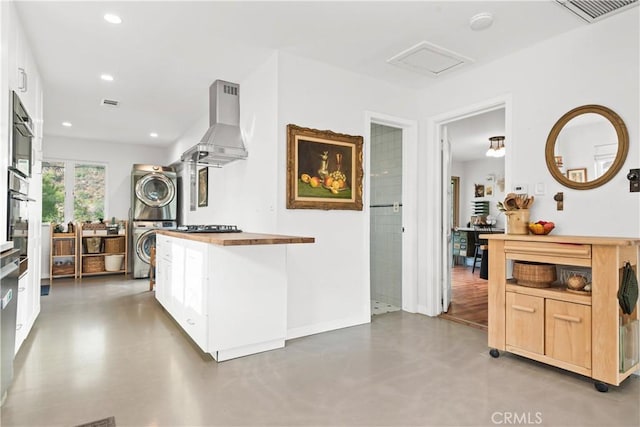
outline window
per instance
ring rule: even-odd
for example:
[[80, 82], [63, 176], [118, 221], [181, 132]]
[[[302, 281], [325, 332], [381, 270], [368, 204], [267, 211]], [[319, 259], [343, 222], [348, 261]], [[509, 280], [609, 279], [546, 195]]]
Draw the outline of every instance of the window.
[[42, 165], [43, 192], [42, 197], [42, 222], [53, 222], [64, 223], [68, 221], [93, 221], [105, 218], [105, 200], [106, 166], [95, 164], [82, 163], [70, 161], [44, 161]]

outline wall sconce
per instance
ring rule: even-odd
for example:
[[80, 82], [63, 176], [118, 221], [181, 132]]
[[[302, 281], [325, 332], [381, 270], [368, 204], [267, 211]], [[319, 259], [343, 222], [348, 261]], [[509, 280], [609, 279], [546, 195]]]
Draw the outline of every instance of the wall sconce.
[[[497, 158], [504, 157], [505, 153], [505, 149], [504, 142], [505, 136], [495, 136], [489, 138], [490, 146], [486, 153], [486, 157], [495, 157]], [[494, 145], [495, 142], [495, 147]]]
[[563, 192], [559, 192], [554, 195], [554, 199], [557, 203], [557, 209], [558, 211], [562, 211], [563, 209], [563, 203], [564, 201]]
[[629, 180], [630, 184], [630, 192], [640, 192], [640, 169], [631, 169], [627, 175], [627, 179]]

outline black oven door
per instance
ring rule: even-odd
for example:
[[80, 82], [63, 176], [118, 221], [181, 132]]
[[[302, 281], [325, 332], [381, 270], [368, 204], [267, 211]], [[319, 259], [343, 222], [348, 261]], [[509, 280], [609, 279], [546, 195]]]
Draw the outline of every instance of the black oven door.
[[7, 232], [8, 240], [13, 241], [14, 248], [19, 250], [19, 256], [20, 260], [19, 269], [19, 275], [22, 276], [27, 271], [28, 265], [28, 204], [31, 200], [23, 195], [9, 190], [7, 218], [8, 220], [8, 230]]
[[15, 91], [13, 94], [13, 115], [12, 138], [12, 146], [11, 165], [14, 169], [19, 171], [24, 177], [31, 177], [32, 153], [32, 140], [33, 136], [32, 125], [32, 120], [25, 109]]

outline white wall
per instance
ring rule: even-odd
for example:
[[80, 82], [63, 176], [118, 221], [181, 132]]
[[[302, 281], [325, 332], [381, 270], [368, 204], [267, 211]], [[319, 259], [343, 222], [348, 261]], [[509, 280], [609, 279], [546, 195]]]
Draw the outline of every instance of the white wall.
[[[505, 197], [505, 192], [501, 191], [496, 181], [500, 177], [504, 177], [504, 158], [487, 158], [464, 162], [456, 162], [456, 167], [452, 169], [461, 173], [460, 178], [460, 226], [465, 226], [470, 220], [473, 213], [473, 207], [472, 202], [477, 201], [489, 201], [490, 215], [497, 220], [495, 228], [505, 228], [505, 222], [504, 214], [501, 214], [497, 209], [496, 205], [498, 201], [503, 201]], [[482, 197], [475, 197], [475, 184], [481, 184], [485, 186], [485, 192], [488, 186], [492, 186], [493, 194]], [[487, 177], [492, 174], [495, 178], [493, 182], [488, 182]]]
[[[366, 135], [365, 111], [373, 111], [407, 119], [415, 119], [417, 108], [416, 98], [413, 92], [317, 62], [281, 53], [279, 64], [278, 162], [279, 185], [278, 192], [278, 231], [287, 234], [311, 235], [317, 239], [314, 245], [291, 245], [288, 252], [289, 294], [288, 327], [290, 337], [301, 336], [370, 321], [369, 312], [369, 214], [367, 192], [369, 170], [365, 164], [365, 211], [285, 210], [286, 186], [286, 125], [290, 124], [354, 135]], [[369, 141], [365, 141], [364, 151], [368, 151]]]
[[[640, 236], [640, 200], [637, 193], [629, 193], [626, 172], [640, 163], [639, 124], [639, 9], [635, 8], [593, 24], [586, 24], [581, 28], [546, 41], [485, 66], [449, 79], [421, 93], [423, 119], [507, 94], [512, 96], [512, 122], [506, 126], [511, 128], [506, 169], [507, 189], [515, 183], [527, 184], [531, 194], [537, 182], [546, 185], [546, 195], [537, 197], [532, 209], [532, 218], [545, 218], [556, 223], [555, 234], [604, 235], [634, 237]], [[546, 168], [544, 153], [546, 139], [554, 123], [567, 111], [584, 104], [601, 104], [616, 111], [625, 122], [630, 135], [630, 149], [622, 171], [610, 182], [597, 189], [582, 191], [565, 188], [554, 180]], [[439, 168], [431, 155], [433, 141], [428, 141], [420, 157], [434, 174]], [[558, 191], [564, 191], [564, 211], [556, 211], [553, 196]]]
[[[279, 183], [278, 167], [277, 130], [277, 55], [274, 55], [253, 73], [241, 81], [233, 81], [240, 84], [240, 109], [241, 125], [245, 138], [245, 145], [249, 154], [247, 159], [232, 162], [221, 168], [209, 168], [209, 202], [207, 207], [198, 208], [194, 211], [189, 211], [189, 183], [187, 173], [183, 174], [183, 224], [233, 224], [246, 231], [272, 233], [276, 230], [276, 201]], [[201, 119], [181, 137], [169, 152], [166, 162], [171, 163], [179, 160], [182, 153], [199, 142], [209, 126], [209, 111], [203, 111]], [[203, 96], [208, 96], [208, 88], [203, 88]]]
[[107, 165], [106, 198], [105, 218], [110, 218], [114, 216], [119, 219], [128, 219], [131, 202], [131, 184], [130, 180], [132, 165], [136, 163], [149, 164], [162, 164], [166, 156], [166, 148], [131, 144], [115, 144], [108, 141], [89, 141], [81, 139], [66, 138], [54, 136], [46, 136], [43, 141], [43, 154], [44, 160], [72, 160], [103, 164]]

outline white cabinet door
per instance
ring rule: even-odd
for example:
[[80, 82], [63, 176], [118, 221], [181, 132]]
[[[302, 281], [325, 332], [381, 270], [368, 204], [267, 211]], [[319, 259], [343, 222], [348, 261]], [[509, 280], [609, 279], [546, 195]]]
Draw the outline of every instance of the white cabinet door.
[[17, 17], [14, 7], [11, 7], [12, 11], [10, 18], [13, 22], [10, 23], [10, 50], [14, 49], [14, 54], [10, 53], [14, 60], [13, 66], [10, 70], [10, 87], [17, 92], [26, 110], [33, 119], [36, 117], [37, 113], [36, 109], [37, 105], [37, 94], [39, 83], [39, 76], [32, 53], [31, 48], [26, 37], [23, 27]]
[[156, 282], [155, 286], [156, 298], [168, 311], [170, 308], [170, 282], [172, 266], [171, 247], [171, 241], [167, 236], [157, 235], [156, 238]]
[[171, 269], [169, 273], [169, 284], [170, 284], [168, 297], [173, 311], [171, 313], [178, 322], [181, 322], [184, 304], [184, 279], [185, 247], [179, 239], [170, 238], [171, 246]]
[[16, 327], [15, 346], [15, 354], [17, 354], [22, 344], [28, 333], [28, 326], [30, 314], [33, 305], [31, 299], [30, 272], [27, 272], [24, 276], [20, 278], [18, 283], [17, 302]]
[[207, 336], [208, 328], [207, 324], [208, 320], [207, 315], [207, 302], [206, 298], [207, 292], [206, 262], [208, 254], [208, 245], [200, 242], [188, 241], [184, 240], [185, 253], [184, 272], [184, 312], [187, 334], [198, 344], [202, 350], [206, 352], [208, 347]]
[[157, 252], [157, 266], [156, 297], [183, 329], [203, 351], [208, 352], [207, 300], [207, 274], [206, 263], [208, 252], [208, 244], [160, 235], [156, 238]]
[[18, 58], [19, 54], [18, 55], [19, 46], [18, 41], [20, 29], [14, 5], [10, 3], [7, 11], [8, 13], [8, 33], [7, 37], [8, 65], [8, 78], [9, 88], [20, 93], [19, 90], [20, 84], [22, 77], [19, 72]]

